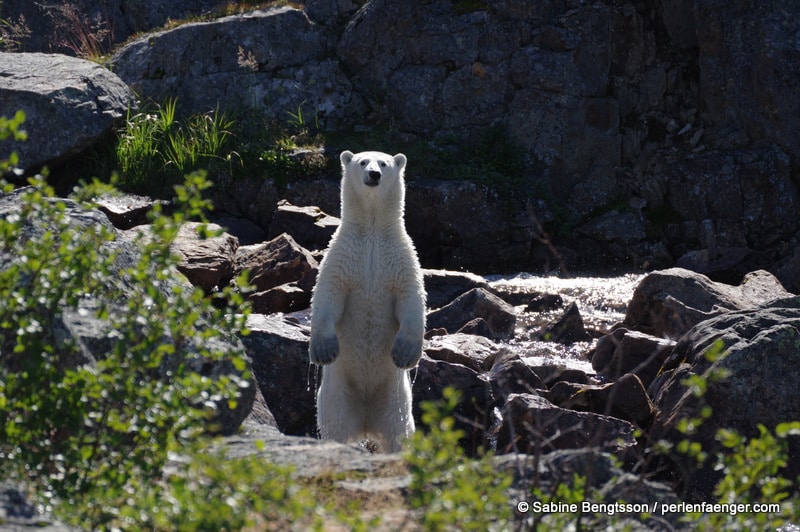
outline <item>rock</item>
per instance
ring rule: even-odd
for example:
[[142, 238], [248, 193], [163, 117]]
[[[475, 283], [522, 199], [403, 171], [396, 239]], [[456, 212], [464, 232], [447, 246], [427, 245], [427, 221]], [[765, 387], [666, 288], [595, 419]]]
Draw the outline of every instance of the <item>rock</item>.
[[714, 281], [734, 285], [739, 284], [746, 273], [758, 269], [768, 263], [763, 254], [744, 247], [714, 247], [688, 251], [678, 258], [675, 264], [678, 267], [706, 275]]
[[98, 209], [105, 213], [113, 225], [118, 229], [127, 230], [137, 226], [146, 225], [150, 223], [147, 216], [157, 202], [160, 206], [163, 213], [170, 213], [171, 203], [161, 200], [155, 200], [148, 197], [123, 193], [118, 195], [105, 194], [93, 199]]
[[[795, 161], [800, 153], [798, 134], [800, 123], [788, 117], [800, 117], [800, 102], [791, 96], [798, 92], [798, 81], [783, 74], [800, 68], [797, 52], [800, 45], [791, 36], [798, 32], [797, 5], [788, 10], [782, 2], [773, 0], [725, 12], [723, 17], [720, 11], [726, 4], [719, 0], [705, 0], [694, 4], [693, 17], [697, 31], [699, 79], [699, 90], [703, 105], [714, 119], [710, 125], [710, 135], [730, 145], [740, 138], [749, 143], [773, 143], [783, 148]], [[751, 192], [755, 198], [764, 192], [778, 196], [778, 190], [767, 191], [772, 185], [764, 181]], [[765, 218], [752, 218], [756, 226], [770, 222]], [[775, 217], [771, 223], [793, 223]], [[757, 78], [760, 83], [750, 83]], [[760, 203], [767, 206], [769, 200]], [[754, 180], [762, 179], [753, 175]]]
[[586, 330], [576, 302], [572, 302], [568, 308], [558, 320], [545, 326], [541, 331], [537, 332], [534, 339], [538, 339], [565, 344], [590, 341], [592, 338]]
[[[231, 216], [244, 218], [252, 222], [260, 228], [264, 233], [268, 232], [276, 206], [280, 198], [277, 186], [272, 180], [261, 177], [247, 177], [234, 179], [220, 173], [217, 177], [213, 193], [214, 211], [219, 212], [224, 212]], [[245, 245], [244, 240], [241, 245]]]
[[[663, 163], [667, 186], [665, 201], [685, 220], [701, 223], [705, 220], [713, 220], [713, 226], [709, 228], [711, 234], [704, 237], [705, 242], [695, 244], [700, 248], [716, 247], [764, 249], [795, 233], [800, 227], [797, 217], [792, 215], [800, 209], [800, 193], [792, 177], [791, 160], [783, 150], [774, 146], [760, 149], [715, 151], [669, 158]], [[693, 235], [680, 235], [687, 241]]]
[[322, 27], [312, 23], [301, 10], [286, 6], [225, 17], [207, 22], [189, 23], [167, 30], [143, 36], [125, 45], [112, 58], [115, 72], [142, 97], [159, 102], [179, 93], [178, 108], [185, 113], [199, 113], [218, 108], [227, 112], [246, 112], [253, 110], [278, 122], [284, 121], [289, 113], [301, 112], [321, 126], [334, 128], [350, 122], [352, 116], [360, 116], [364, 110], [364, 105], [337, 62], [326, 52], [333, 46]]
[[498, 407], [502, 407], [510, 394], [521, 393], [540, 394], [536, 390], [543, 390], [547, 387], [537, 374], [522, 360], [518, 354], [510, 350], [504, 350], [497, 354], [488, 374], [488, 378], [491, 384], [493, 397]]
[[491, 328], [484, 319], [479, 317], [468, 322], [455, 333], [481, 336], [490, 339], [494, 339], [495, 335]]
[[264, 242], [266, 239], [266, 235], [263, 229], [250, 220], [228, 215], [211, 217], [210, 221], [222, 227], [225, 232], [237, 238], [240, 246], [248, 246]]
[[289, 313], [299, 311], [308, 308], [311, 302], [311, 293], [299, 287], [297, 283], [291, 282], [277, 286], [264, 291], [252, 293], [247, 295], [247, 300], [251, 305], [252, 311], [260, 314]]
[[452, 387], [461, 394], [461, 400], [454, 412], [455, 428], [464, 431], [465, 435], [460, 442], [465, 451], [472, 456], [477, 455], [478, 451], [485, 446], [485, 431], [494, 421], [489, 407], [491, 392], [488, 381], [485, 376], [463, 365], [429, 358], [423, 355], [416, 370], [416, 374], [412, 379], [413, 414], [418, 427], [423, 426], [421, 418], [422, 412], [420, 404], [426, 401], [442, 401], [442, 390], [446, 387]]
[[462, 333], [457, 333], [450, 335], [436, 337], [426, 342], [424, 348], [425, 354], [432, 359], [463, 365], [477, 372], [481, 373], [488, 370], [492, 365], [496, 356], [501, 349], [499, 345], [481, 336]]
[[316, 405], [315, 401], [317, 382], [316, 368], [311, 366], [308, 359], [309, 330], [286, 317], [251, 314], [248, 318], [246, 326], [251, 334], [242, 337], [242, 341], [252, 362], [254, 376], [265, 401], [277, 424], [278, 429], [285, 434], [303, 436], [317, 434], [316, 421]]
[[330, 240], [340, 223], [338, 218], [325, 214], [322, 210], [315, 206], [303, 207], [297, 207], [284, 200], [278, 202], [277, 208], [273, 216], [268, 238], [272, 239], [283, 233], [290, 234], [298, 244], [309, 250], [322, 250], [326, 249]]
[[[285, 309], [298, 307], [304, 300], [310, 302], [310, 295], [315, 282], [319, 265], [316, 259], [306, 250], [297, 244], [289, 234], [283, 234], [263, 244], [240, 247], [236, 255], [234, 274], [238, 276], [245, 270], [249, 271], [249, 281], [256, 289], [252, 295], [254, 303], [264, 310], [277, 308], [272, 305], [282, 301], [290, 305], [280, 307]], [[267, 292], [280, 286], [284, 287], [269, 294]], [[298, 293], [296, 289], [303, 291], [305, 295]]]
[[646, 236], [643, 217], [632, 212], [620, 212], [615, 210], [603, 214], [586, 222], [577, 228], [578, 232], [594, 240], [607, 241], [614, 241], [626, 244], [631, 244], [643, 240]]
[[599, 339], [591, 355], [592, 368], [613, 381], [630, 372], [634, 372], [647, 387], [661, 370], [662, 365], [675, 345], [675, 341], [621, 328], [618, 328], [610, 334]]
[[[718, 428], [728, 428], [748, 437], [758, 436], [758, 424], [773, 430], [778, 423], [800, 419], [800, 400], [797, 395], [800, 361], [800, 297], [795, 296], [774, 301], [755, 308], [728, 312], [699, 324], [686, 334], [674, 349], [673, 358], [685, 362], [664, 379], [656, 391], [655, 404], [657, 411], [651, 427], [651, 436], [656, 440], [662, 438], [675, 442], [686, 437], [675, 429], [679, 419], [698, 417], [703, 406], [712, 407], [712, 415], [700, 425], [693, 437], [710, 455], [723, 450], [715, 438]], [[692, 472], [684, 479], [694, 497], [709, 496], [720, 474], [709, 465], [698, 469], [695, 463], [686, 470]], [[682, 383], [691, 375], [706, 375], [706, 393], [698, 397]], [[790, 463], [785, 478], [795, 478], [800, 472], [799, 464], [795, 461]], [[800, 440], [790, 437], [790, 457], [800, 450]], [[704, 355], [715, 350], [718, 342], [724, 351], [711, 361]], [[723, 379], [709, 376], [721, 370], [728, 374]]]
[[69, 527], [40, 514], [33, 502], [28, 500], [25, 489], [21, 486], [5, 481], [0, 481], [0, 525], [4, 531], [15, 532], [21, 532], [27, 530], [33, 530], [45, 532], [79, 532], [77, 528]]
[[593, 447], [617, 453], [635, 445], [633, 424], [611, 417], [585, 412], [576, 412], [558, 407], [541, 397], [530, 394], [510, 394], [503, 410], [503, 420], [496, 432], [498, 453], [515, 451], [531, 454], [546, 453], [559, 449], [573, 449], [585, 447]]
[[[654, 407], [640, 379], [634, 374], [628, 373], [615, 382], [601, 385], [573, 385], [575, 390], [567, 399], [556, 402], [551, 398], [559, 393], [552, 390], [548, 398], [560, 407], [570, 409], [612, 416], [630, 422], [639, 427], [646, 427], [653, 414]], [[556, 386], [565, 384], [560, 381]]]
[[485, 320], [495, 335], [513, 335], [516, 320], [516, 316], [513, 308], [495, 295], [482, 288], [474, 288], [463, 294], [447, 305], [428, 314], [426, 323], [429, 329], [442, 327], [452, 333], [456, 331], [475, 318], [479, 317]]
[[782, 261], [776, 265], [775, 274], [785, 288], [789, 291], [795, 294], [800, 293], [800, 246], [796, 246], [794, 253], [791, 257]]
[[182, 225], [177, 235], [170, 246], [171, 251], [182, 259], [177, 269], [185, 275], [193, 285], [199, 287], [208, 293], [217, 287], [222, 287], [230, 281], [233, 275], [234, 267], [234, 260], [239, 244], [238, 239], [224, 232], [220, 236], [204, 237], [204, 232], [213, 233], [223, 230], [217, 224], [203, 224], [195, 222], [188, 222]]
[[481, 288], [489, 290], [489, 285], [487, 281], [480, 276], [467, 272], [460, 272], [444, 270], [439, 270], [423, 269], [424, 280], [424, 284], [427, 296], [427, 306], [431, 309], [438, 309], [448, 304], [461, 295], [474, 288]]
[[509, 212], [509, 204], [494, 190], [486, 186], [464, 181], [446, 181], [427, 179], [407, 182], [406, 207], [406, 227], [416, 246], [421, 262], [425, 267], [452, 270], [465, 270], [481, 273], [495, 273], [513, 264], [526, 264], [530, 257], [533, 234], [532, 222], [527, 218], [517, 226]]
[[26, 119], [22, 129], [28, 133], [29, 142], [9, 140], [0, 141], [0, 154], [5, 155], [15, 151], [19, 157], [18, 166], [27, 171], [34, 171], [45, 165], [56, 166], [83, 152], [101, 137], [110, 133], [124, 119], [129, 108], [134, 106], [134, 97], [127, 85], [112, 72], [93, 62], [61, 55], [30, 53], [0, 53], [0, 116], [11, 117], [19, 110], [25, 111]]
[[637, 287], [627, 310], [623, 324], [629, 328], [638, 330], [654, 336], [678, 337], [698, 323], [727, 311], [754, 307], [767, 301], [790, 295], [774, 276], [764, 271], [752, 272], [746, 275], [739, 286], [732, 286], [714, 282], [703, 275], [677, 268], [649, 273]]

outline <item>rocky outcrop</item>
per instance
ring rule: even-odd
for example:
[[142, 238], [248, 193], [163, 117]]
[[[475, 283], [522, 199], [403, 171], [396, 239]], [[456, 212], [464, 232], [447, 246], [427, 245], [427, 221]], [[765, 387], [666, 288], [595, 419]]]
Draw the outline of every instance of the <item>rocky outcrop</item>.
[[727, 311], [754, 307], [769, 301], [790, 295], [774, 276], [764, 271], [750, 272], [737, 287], [714, 282], [705, 276], [685, 269], [676, 268], [654, 272], [645, 277], [636, 289], [627, 310], [624, 325], [655, 336], [667, 336], [675, 338], [683, 334], [696, 324]]
[[37, 170], [44, 164], [54, 166], [83, 152], [100, 138], [111, 133], [134, 103], [133, 94], [126, 84], [110, 71], [95, 63], [61, 55], [0, 53], [0, 116], [11, 117], [19, 110], [25, 112], [26, 120], [22, 128], [28, 135], [30, 142], [8, 140], [0, 141], [0, 159], [15, 151], [19, 157], [18, 167], [28, 171]]
[[[148, 34], [127, 44], [113, 56], [114, 70], [145, 99], [176, 97], [183, 112], [205, 112], [218, 107], [241, 118], [255, 113], [277, 123], [301, 114], [319, 130], [367, 131], [389, 122], [406, 141], [453, 138], [472, 148], [494, 133], [486, 150], [488, 161], [487, 168], [506, 168], [498, 173], [479, 168], [469, 174], [504, 189], [509, 175], [524, 182], [518, 193], [499, 200], [493, 188], [466, 182], [442, 187], [435, 165], [425, 168], [408, 189], [408, 227], [426, 267], [486, 271], [554, 267], [554, 257], [589, 266], [621, 264], [649, 269], [679, 264], [726, 282], [738, 282], [744, 273], [761, 268], [776, 272], [791, 257], [800, 228], [794, 215], [800, 202], [796, 164], [800, 151], [795, 106], [796, 81], [782, 74], [795, 68], [797, 47], [791, 38], [797, 9], [772, 0], [719, 12], [718, 0], [661, 2], [654, 6], [631, 2], [551, 2], [535, 8], [522, 1], [457, 3], [374, 0], [361, 6], [351, 1], [305, 3], [304, 9], [281, 7], [213, 19], [237, 7], [210, 2], [84, 2], [78, 23], [66, 24], [65, 7], [49, 9], [10, 0], [4, 3], [4, 19], [12, 23], [24, 16], [35, 28], [18, 49], [42, 49], [57, 20], [62, 20], [61, 40], [70, 38], [70, 28], [85, 28], [96, 34], [113, 27], [113, 42], [124, 40], [133, 31], [148, 31], [168, 19], [201, 14], [203, 20]], [[332, 179], [282, 190], [257, 178], [247, 184], [217, 175], [217, 204], [232, 214], [244, 213], [267, 233], [278, 199], [337, 214], [338, 192]], [[557, 251], [543, 231], [558, 229]], [[327, 148], [313, 155], [333, 159]]]
[[[363, 102], [351, 85], [337, 61], [331, 59], [327, 51], [333, 45], [322, 28], [311, 22], [303, 11], [289, 7], [281, 7], [202, 22], [186, 24], [171, 30], [145, 35], [122, 47], [112, 58], [115, 72], [139, 94], [160, 102], [179, 94], [178, 107], [186, 112], [209, 111], [221, 106], [227, 111], [256, 112], [284, 120], [292, 113], [313, 117], [317, 123], [329, 128], [341, 125], [344, 119], [362, 114], [365, 109]], [[291, 45], [285, 41], [291, 35]]]
[[[683, 436], [675, 429], [679, 420], [700, 417], [700, 410], [707, 405], [712, 408], [712, 417], [700, 425], [695, 437], [703, 446], [704, 451], [711, 453], [722, 449], [715, 437], [718, 427], [728, 428], [748, 437], [759, 436], [758, 425], [762, 424], [771, 430], [781, 423], [800, 419], [800, 400], [796, 392], [800, 365], [800, 298], [793, 297], [772, 301], [755, 308], [727, 312], [698, 324], [688, 332], [675, 348], [667, 365], [668, 370], [650, 387], [657, 410], [651, 429], [653, 439], [664, 438], [676, 441]], [[695, 471], [687, 481], [694, 497], [708, 496], [718, 476], [708, 465]], [[699, 396], [686, 386], [685, 380], [692, 375], [703, 376], [708, 384], [705, 392]], [[792, 459], [786, 478], [795, 478], [800, 472], [800, 464]], [[790, 456], [795, 456], [800, 446], [800, 439], [794, 437], [790, 442]]]

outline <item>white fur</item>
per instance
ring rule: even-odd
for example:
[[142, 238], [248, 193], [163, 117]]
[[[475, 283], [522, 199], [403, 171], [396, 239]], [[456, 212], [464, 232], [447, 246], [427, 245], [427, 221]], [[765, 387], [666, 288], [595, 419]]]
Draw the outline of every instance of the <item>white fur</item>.
[[325, 365], [317, 398], [317, 421], [322, 438], [344, 442], [365, 439], [373, 439], [383, 451], [397, 452], [402, 441], [414, 432], [408, 369], [414, 367], [421, 356], [425, 323], [425, 293], [420, 265], [412, 242], [405, 230], [403, 217], [405, 188], [403, 179], [406, 157], [402, 154], [392, 156], [378, 152], [353, 153], [346, 151], [341, 154], [343, 174], [341, 185], [341, 224], [333, 237], [320, 267], [312, 301], [311, 336], [309, 350], [311, 363]]

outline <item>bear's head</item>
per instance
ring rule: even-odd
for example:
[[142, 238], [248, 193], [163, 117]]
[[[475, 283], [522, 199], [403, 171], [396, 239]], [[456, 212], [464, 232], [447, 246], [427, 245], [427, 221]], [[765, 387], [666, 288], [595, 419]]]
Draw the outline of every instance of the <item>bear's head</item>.
[[407, 160], [406, 155], [400, 154], [392, 156], [385, 153], [369, 151], [355, 154], [350, 151], [343, 151], [340, 157], [343, 172], [342, 189], [342, 215], [346, 216], [345, 210], [360, 210], [365, 211], [382, 210], [394, 211], [393, 207], [399, 208], [402, 214], [405, 187], [404, 189], [403, 175]]

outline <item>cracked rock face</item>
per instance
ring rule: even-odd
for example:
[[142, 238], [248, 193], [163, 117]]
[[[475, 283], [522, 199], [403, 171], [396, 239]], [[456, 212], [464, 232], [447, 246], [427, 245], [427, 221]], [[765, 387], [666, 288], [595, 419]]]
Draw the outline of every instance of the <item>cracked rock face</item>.
[[54, 165], [65, 158], [83, 151], [99, 138], [112, 131], [134, 103], [133, 93], [123, 81], [109, 70], [93, 62], [57, 54], [26, 53], [22, 54], [0, 53], [0, 116], [14, 116], [18, 109], [25, 112], [26, 120], [22, 128], [34, 142], [22, 142], [7, 140], [0, 142], [0, 153], [4, 155], [15, 151], [19, 157], [19, 166], [26, 170], [35, 170], [44, 165]]

